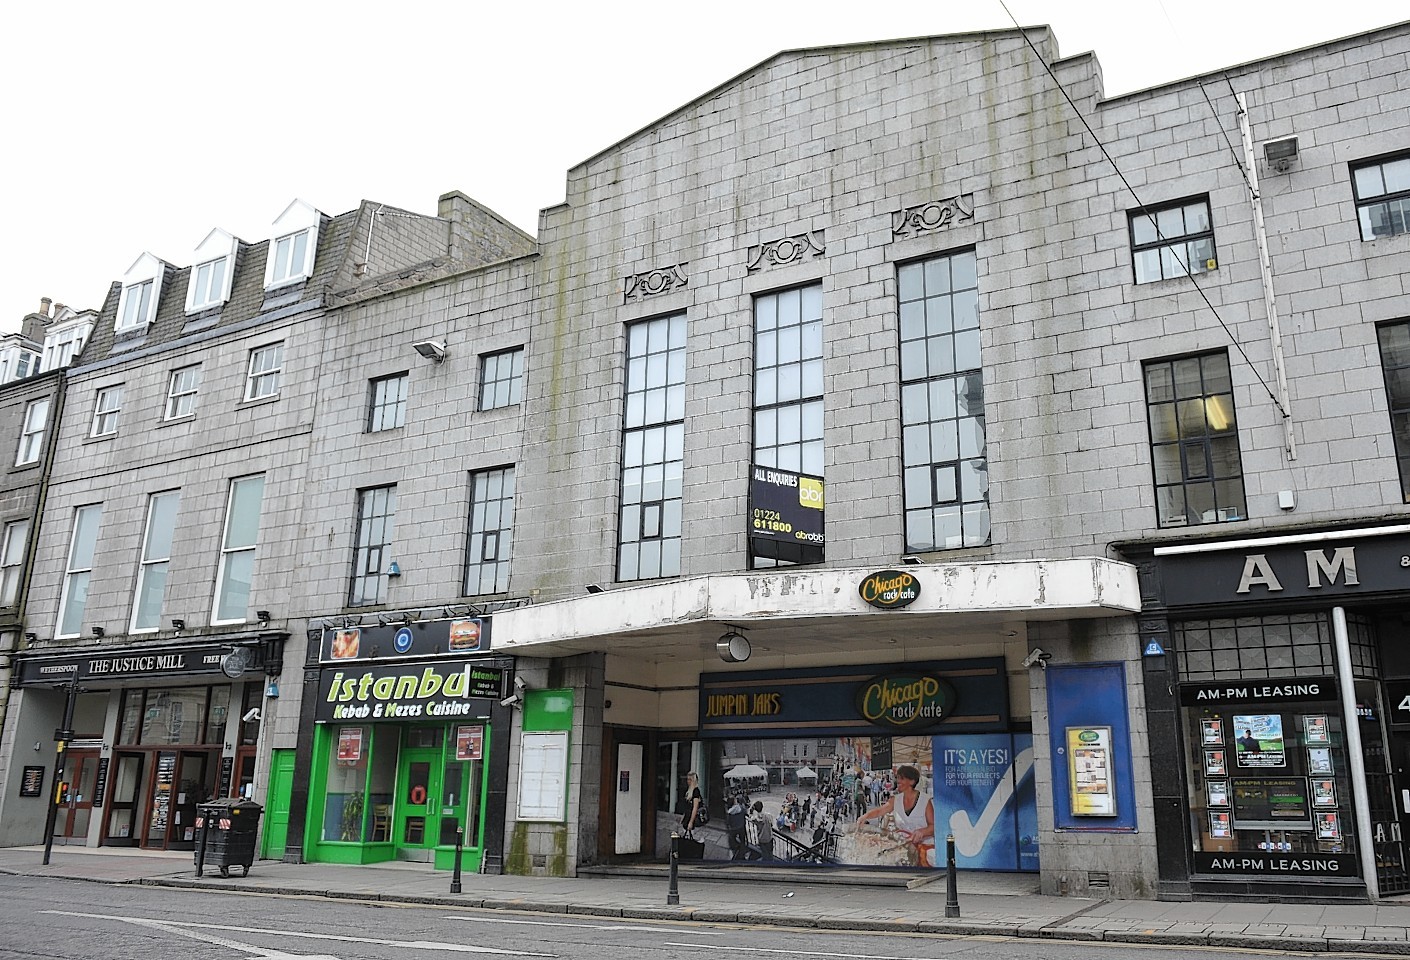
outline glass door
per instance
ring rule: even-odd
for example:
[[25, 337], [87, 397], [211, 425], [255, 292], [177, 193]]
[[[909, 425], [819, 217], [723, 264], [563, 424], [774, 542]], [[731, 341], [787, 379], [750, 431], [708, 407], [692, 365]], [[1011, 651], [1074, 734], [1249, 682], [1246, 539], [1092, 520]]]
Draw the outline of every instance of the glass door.
[[178, 754], [174, 751], [162, 751], [155, 754], [156, 760], [152, 774], [152, 782], [147, 809], [145, 834], [142, 845], [149, 848], [165, 849], [170, 830], [176, 780]]
[[103, 843], [114, 846], [137, 846], [139, 834], [137, 816], [141, 805], [145, 754], [139, 752], [129, 753], [118, 752], [114, 758], [114, 769], [109, 779], [107, 809]]
[[63, 798], [63, 805], [56, 833], [66, 843], [86, 843], [93, 806], [93, 798], [99, 762], [99, 751], [70, 751], [67, 760], [68, 787]]
[[194, 850], [196, 811], [197, 804], [209, 801], [214, 795], [215, 789], [214, 776], [219, 764], [211, 762], [213, 755], [207, 751], [180, 751], [174, 794], [172, 800], [172, 813], [167, 845], [168, 849]]
[[429, 861], [434, 848], [440, 840], [442, 756], [438, 742], [434, 747], [421, 746], [404, 748], [400, 754], [398, 774], [398, 789], [394, 828], [399, 857], [403, 859]]

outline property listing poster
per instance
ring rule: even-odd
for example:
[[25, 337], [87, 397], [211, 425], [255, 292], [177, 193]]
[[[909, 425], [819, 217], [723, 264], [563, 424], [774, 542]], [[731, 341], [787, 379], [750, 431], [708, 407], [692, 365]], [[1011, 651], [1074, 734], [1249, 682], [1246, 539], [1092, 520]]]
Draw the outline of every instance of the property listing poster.
[[935, 819], [937, 836], [955, 835], [957, 866], [968, 869], [1038, 871], [1037, 818], [1031, 734], [972, 734], [935, 736], [933, 748], [936, 764]]

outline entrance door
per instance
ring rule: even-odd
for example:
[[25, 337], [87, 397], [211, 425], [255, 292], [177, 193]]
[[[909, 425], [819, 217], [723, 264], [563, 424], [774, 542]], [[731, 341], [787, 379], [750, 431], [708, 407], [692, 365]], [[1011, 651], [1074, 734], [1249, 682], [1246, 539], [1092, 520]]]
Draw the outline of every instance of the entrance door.
[[213, 754], [209, 751], [181, 751], [179, 755], [172, 809], [172, 821], [167, 840], [167, 849], [182, 850], [194, 850], [196, 810], [197, 804], [206, 802], [214, 797], [217, 786], [215, 780], [218, 764], [213, 762]]
[[138, 818], [145, 781], [144, 774], [145, 754], [140, 752], [126, 753], [118, 752], [114, 758], [113, 770], [109, 779], [106, 821], [104, 827], [102, 843], [113, 846], [137, 846], [140, 835]]
[[394, 831], [400, 859], [430, 862], [434, 848], [440, 841], [442, 799], [441, 788], [443, 756], [441, 746], [433, 747], [404, 747], [400, 753], [398, 774], [399, 794], [397, 799]]
[[290, 800], [293, 788], [295, 751], [291, 749], [272, 750], [268, 787], [265, 798], [266, 808], [263, 857], [267, 859], [283, 859], [285, 852], [290, 810]]
[[85, 844], [88, 835], [99, 761], [99, 752], [95, 750], [75, 750], [68, 753], [66, 774], [68, 779], [68, 788], [63, 799], [63, 806], [56, 833], [66, 843]]
[[616, 790], [611, 794], [615, 799], [615, 838], [613, 854], [639, 854], [642, 850], [643, 790], [645, 768], [644, 759], [645, 746], [638, 743], [617, 743]]

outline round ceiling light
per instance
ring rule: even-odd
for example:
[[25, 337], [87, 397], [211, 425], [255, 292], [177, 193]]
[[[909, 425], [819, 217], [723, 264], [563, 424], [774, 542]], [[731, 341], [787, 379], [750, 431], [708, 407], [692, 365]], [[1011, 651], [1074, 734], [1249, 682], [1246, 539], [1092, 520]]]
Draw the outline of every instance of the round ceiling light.
[[722, 660], [731, 663], [739, 663], [748, 660], [751, 653], [751, 646], [747, 638], [741, 634], [731, 630], [720, 637], [716, 644], [717, 650]]

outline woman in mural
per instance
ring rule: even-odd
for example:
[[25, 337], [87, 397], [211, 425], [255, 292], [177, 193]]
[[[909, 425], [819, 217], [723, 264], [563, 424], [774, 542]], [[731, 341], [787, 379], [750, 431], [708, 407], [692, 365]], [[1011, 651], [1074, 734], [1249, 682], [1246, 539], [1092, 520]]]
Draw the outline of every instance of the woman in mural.
[[686, 774], [686, 782], [687, 790], [680, 802], [681, 823], [686, 834], [690, 834], [693, 828], [701, 822], [701, 810], [703, 803], [703, 796], [700, 788], [697, 774], [693, 771]]
[[894, 828], [901, 836], [910, 850], [916, 864], [922, 866], [934, 866], [934, 814], [930, 795], [919, 790], [921, 777], [918, 769], [910, 765], [901, 765], [895, 772], [896, 792], [887, 800], [859, 816], [854, 829], [855, 833], [865, 822], [891, 814]]

